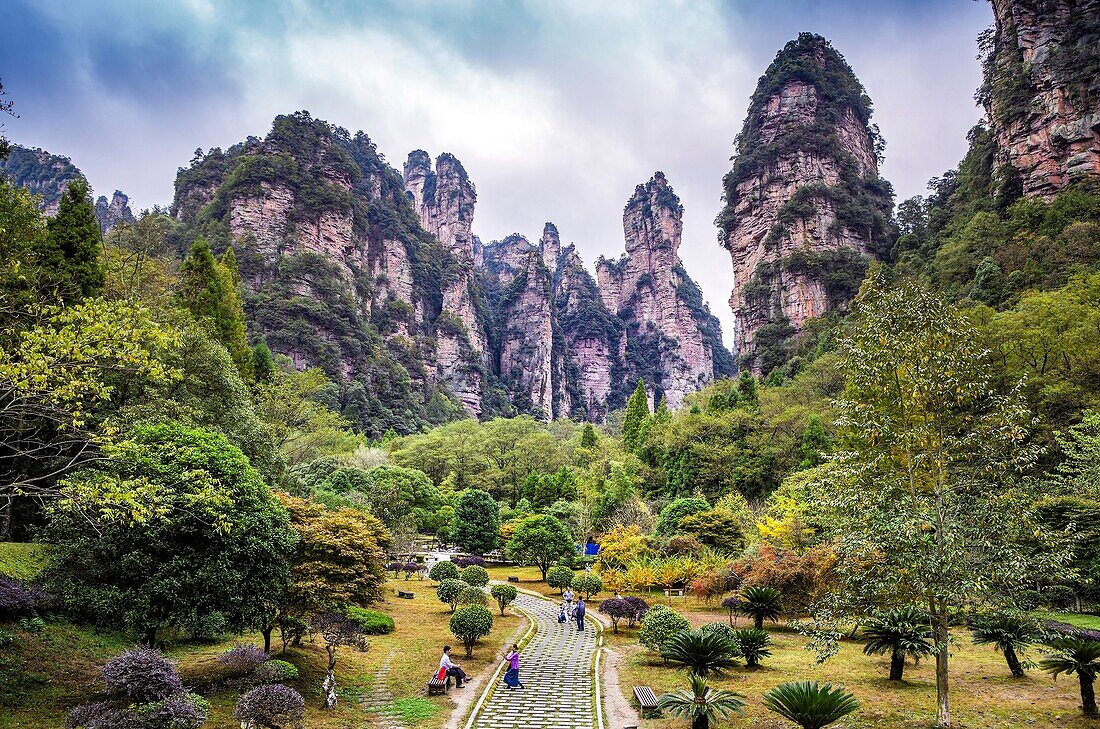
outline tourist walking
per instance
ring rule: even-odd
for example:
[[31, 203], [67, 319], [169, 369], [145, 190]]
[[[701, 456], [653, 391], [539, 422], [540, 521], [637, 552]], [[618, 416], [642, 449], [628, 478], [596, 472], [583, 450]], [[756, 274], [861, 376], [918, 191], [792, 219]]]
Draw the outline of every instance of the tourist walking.
[[566, 602], [568, 606], [572, 606], [575, 595], [571, 588], [567, 587], [563, 595]]
[[586, 610], [586, 606], [584, 600], [579, 598], [574, 612], [576, 619], [579, 631], [584, 631], [584, 621]]
[[453, 676], [456, 680], [456, 688], [463, 688], [467, 675], [459, 665], [453, 663], [449, 654], [451, 649], [451, 645], [445, 645], [443, 649], [443, 654], [440, 661], [440, 669], [447, 676]]
[[509, 689], [524, 688], [523, 684], [519, 681], [519, 649], [518, 644], [513, 644], [510, 652], [507, 657], [509, 663], [509, 667], [504, 676], [504, 683]]

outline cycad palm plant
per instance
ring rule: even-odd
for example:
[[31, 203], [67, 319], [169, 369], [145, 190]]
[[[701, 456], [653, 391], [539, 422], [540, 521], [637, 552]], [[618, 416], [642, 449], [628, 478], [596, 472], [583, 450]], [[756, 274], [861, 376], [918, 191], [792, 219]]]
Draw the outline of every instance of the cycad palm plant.
[[734, 659], [738, 652], [737, 645], [729, 636], [712, 631], [697, 629], [678, 633], [670, 638], [662, 647], [661, 656], [667, 661], [684, 665], [694, 675], [705, 677], [712, 673], [721, 674], [724, 670], [735, 666]]
[[691, 720], [691, 729], [708, 729], [712, 720], [723, 719], [734, 713], [743, 715], [744, 697], [732, 691], [710, 688], [705, 677], [692, 673], [690, 680], [691, 689], [666, 693], [659, 697], [657, 707], [662, 710], [666, 710], [674, 716]]
[[782, 605], [780, 592], [772, 587], [754, 585], [744, 588], [741, 592], [742, 603], [736, 610], [754, 619], [754, 628], [762, 631], [764, 620], [777, 621], [781, 614]]
[[766, 631], [754, 629], [735, 630], [738, 648], [745, 659], [747, 667], [754, 668], [759, 667], [761, 658], [771, 657], [770, 644], [770, 636]]
[[764, 705], [770, 710], [781, 715], [804, 729], [819, 729], [835, 722], [856, 710], [860, 705], [851, 693], [840, 687], [834, 687], [828, 683], [822, 685], [817, 682], [802, 681], [784, 683], [768, 691], [764, 696]]
[[911, 656], [916, 664], [922, 656], [934, 654], [935, 647], [931, 640], [933, 634], [928, 614], [913, 605], [879, 613], [867, 622], [863, 634], [867, 641], [862, 651], [868, 655], [891, 654], [889, 681], [902, 681], [906, 657]]
[[991, 645], [1003, 654], [1013, 677], [1023, 677], [1025, 673], [1018, 655], [1042, 639], [1043, 632], [1037, 620], [1019, 614], [1000, 613], [979, 617], [972, 622], [971, 629], [973, 643], [981, 645]]
[[1082, 703], [1082, 710], [1085, 716], [1096, 718], [1098, 714], [1094, 685], [1095, 680], [1100, 671], [1100, 641], [1073, 635], [1053, 639], [1049, 644], [1057, 652], [1040, 662], [1041, 668], [1055, 676], [1062, 674], [1076, 674], [1079, 680]]

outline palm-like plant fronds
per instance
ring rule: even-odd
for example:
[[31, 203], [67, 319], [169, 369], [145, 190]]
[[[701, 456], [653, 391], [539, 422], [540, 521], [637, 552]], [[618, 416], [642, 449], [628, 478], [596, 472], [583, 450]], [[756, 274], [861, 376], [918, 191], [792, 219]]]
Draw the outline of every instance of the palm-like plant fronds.
[[693, 729], [708, 729], [711, 720], [723, 719], [734, 713], [743, 715], [744, 696], [731, 691], [710, 688], [705, 677], [693, 673], [690, 680], [690, 690], [675, 691], [663, 694], [658, 699], [657, 707], [677, 717], [689, 719]]
[[737, 608], [738, 612], [754, 618], [754, 628], [762, 631], [764, 619], [777, 622], [781, 614], [782, 605], [780, 592], [772, 587], [754, 585], [744, 588], [741, 592], [742, 604]]
[[1095, 680], [1100, 671], [1100, 641], [1073, 635], [1053, 639], [1049, 645], [1057, 652], [1040, 661], [1039, 665], [1045, 671], [1056, 677], [1061, 674], [1076, 674], [1079, 680], [1083, 714], [1090, 717], [1098, 717], [1094, 685]]
[[693, 675], [704, 677], [713, 672], [720, 675], [724, 670], [735, 665], [734, 657], [737, 652], [737, 645], [729, 636], [711, 631], [698, 629], [678, 633], [673, 636], [662, 646], [661, 655], [665, 660], [686, 666]]
[[906, 656], [911, 656], [916, 664], [922, 656], [933, 654], [936, 648], [931, 640], [933, 635], [929, 615], [915, 606], [906, 606], [901, 608], [878, 613], [866, 623], [863, 634], [867, 641], [862, 651], [868, 655], [884, 654], [889, 653], [891, 657], [889, 680], [896, 681], [902, 680]]
[[766, 631], [754, 629], [744, 629], [735, 631], [740, 652], [745, 659], [747, 667], [754, 668], [760, 666], [760, 660], [771, 656], [770, 645], [770, 636]]
[[980, 645], [991, 645], [1003, 654], [1013, 676], [1022, 677], [1026, 674], [1017, 654], [1042, 640], [1043, 632], [1038, 620], [1019, 614], [999, 613], [977, 618], [971, 624], [971, 631], [973, 642]]
[[819, 729], [835, 722], [859, 708], [859, 703], [850, 692], [842, 688], [816, 682], [802, 681], [784, 683], [768, 691], [764, 696], [763, 702], [768, 709], [784, 717], [805, 729]]

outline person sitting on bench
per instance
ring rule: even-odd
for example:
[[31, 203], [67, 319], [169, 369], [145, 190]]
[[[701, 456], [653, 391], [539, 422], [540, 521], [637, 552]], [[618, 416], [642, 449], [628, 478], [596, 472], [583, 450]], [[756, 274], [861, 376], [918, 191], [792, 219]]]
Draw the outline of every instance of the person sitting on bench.
[[461, 667], [452, 662], [449, 654], [451, 649], [451, 645], [444, 645], [443, 652], [440, 662], [440, 669], [444, 669], [447, 676], [453, 676], [456, 680], [456, 688], [462, 688], [467, 677]]

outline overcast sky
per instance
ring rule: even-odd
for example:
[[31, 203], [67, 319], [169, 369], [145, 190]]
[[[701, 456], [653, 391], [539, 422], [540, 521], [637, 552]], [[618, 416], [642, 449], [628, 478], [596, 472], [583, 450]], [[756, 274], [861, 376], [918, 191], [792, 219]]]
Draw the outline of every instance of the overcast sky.
[[453, 153], [463, 162], [479, 191], [474, 230], [486, 242], [516, 231], [537, 239], [546, 220], [557, 223], [564, 242], [575, 242], [589, 268], [600, 254], [615, 258], [623, 251], [622, 208], [636, 186], [661, 169], [685, 204], [685, 222], [681, 256], [729, 335], [731, 266], [712, 222], [721, 206], [721, 183], [755, 83], [783, 44], [804, 30], [823, 34], [845, 56], [875, 104], [874, 117], [887, 141], [884, 176], [893, 182], [900, 200], [923, 192], [928, 179], [955, 165], [966, 150], [965, 133], [981, 116], [972, 99], [980, 77], [974, 38], [993, 18], [985, 0], [827, 0], [492, 2], [488, 0], [323, 0], [133, 0], [3, 0], [0, 4], [0, 77], [21, 118], [6, 120], [7, 134], [18, 143], [69, 156], [101, 195], [122, 188], [137, 209], [171, 202], [176, 168], [187, 163], [196, 147], [229, 146], [250, 134], [264, 135], [275, 115], [301, 109], [349, 129], [363, 129], [398, 170], [411, 149]]

